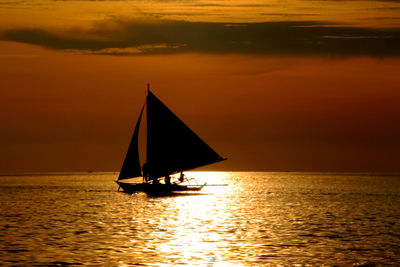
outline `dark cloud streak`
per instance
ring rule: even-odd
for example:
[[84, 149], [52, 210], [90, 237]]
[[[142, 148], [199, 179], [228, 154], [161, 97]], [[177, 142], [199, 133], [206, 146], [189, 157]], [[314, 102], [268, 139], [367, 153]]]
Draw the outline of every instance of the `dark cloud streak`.
[[332, 26], [315, 22], [274, 22], [239, 24], [211, 23], [172, 21], [160, 23], [141, 23], [124, 21], [114, 22], [112, 28], [107, 24], [99, 24], [87, 33], [87, 37], [82, 37], [82, 32], [77, 36], [52, 32], [40, 29], [14, 29], [6, 31], [0, 34], [0, 39], [37, 45], [58, 50], [73, 50], [108, 54], [106, 50], [112, 49], [112, 54], [118, 54], [118, 48], [123, 55], [130, 54], [126, 49], [138, 47], [141, 54], [196, 52], [205, 53], [232, 53], [255, 54], [284, 55], [318, 55], [341, 56], [364, 56], [381, 57], [400, 56], [400, 29], [372, 29]]

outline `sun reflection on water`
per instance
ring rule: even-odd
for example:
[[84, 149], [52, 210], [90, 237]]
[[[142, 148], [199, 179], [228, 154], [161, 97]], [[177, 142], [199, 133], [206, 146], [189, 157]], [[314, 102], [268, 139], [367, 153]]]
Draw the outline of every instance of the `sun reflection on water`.
[[[169, 255], [180, 263], [203, 264], [208, 263], [223, 262], [224, 256], [224, 251], [220, 247], [226, 247], [230, 241], [224, 224], [230, 214], [226, 213], [227, 209], [227, 201], [221, 188], [215, 187], [207, 187], [204, 191], [210, 194], [188, 197], [176, 197], [171, 199], [170, 208], [176, 211], [175, 218], [169, 220], [170, 226], [174, 233], [173, 237], [158, 247], [159, 252]], [[197, 172], [195, 173], [187, 173], [187, 177], [194, 177], [200, 184], [204, 184], [206, 181], [214, 183], [224, 183], [224, 173], [212, 172]]]

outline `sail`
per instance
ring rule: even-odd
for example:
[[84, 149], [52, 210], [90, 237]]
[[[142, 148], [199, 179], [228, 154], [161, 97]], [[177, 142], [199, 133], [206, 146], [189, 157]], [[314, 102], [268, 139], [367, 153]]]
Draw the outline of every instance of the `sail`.
[[160, 101], [155, 95], [148, 91], [147, 102], [147, 163], [149, 175], [152, 178], [161, 177], [170, 174], [195, 168], [217, 162], [223, 160], [218, 154], [201, 139]]
[[141, 169], [139, 158], [138, 146], [139, 128], [144, 108], [145, 107], [142, 107], [132, 138], [123, 164], [119, 175], [118, 180], [126, 179], [136, 177], [142, 176]]

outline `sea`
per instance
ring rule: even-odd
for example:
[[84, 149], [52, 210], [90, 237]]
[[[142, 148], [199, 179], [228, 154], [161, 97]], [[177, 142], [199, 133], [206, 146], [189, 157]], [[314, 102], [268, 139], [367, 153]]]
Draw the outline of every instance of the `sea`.
[[400, 174], [343, 173], [243, 172], [190, 172], [186, 176], [195, 178], [199, 184], [228, 184], [228, 186], [207, 186], [198, 194], [178, 195], [154, 197], [141, 193], [129, 194], [118, 192], [118, 185], [114, 182], [118, 173], [45, 173], [0, 175], [0, 266], [400, 266]]

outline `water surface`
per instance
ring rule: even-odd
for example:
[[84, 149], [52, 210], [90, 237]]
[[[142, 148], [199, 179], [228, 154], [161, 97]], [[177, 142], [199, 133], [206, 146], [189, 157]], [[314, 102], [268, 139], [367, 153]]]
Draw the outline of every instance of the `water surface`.
[[201, 182], [206, 180], [210, 183], [229, 183], [229, 187], [209, 187], [203, 190], [206, 195], [171, 197], [149, 197], [142, 193], [132, 195], [116, 192], [117, 186], [113, 181], [117, 175], [111, 173], [22, 175], [18, 176], [0, 176], [0, 265], [33, 265], [41, 266], [64, 265], [97, 265], [118, 266], [141, 265], [228, 265], [245, 266], [302, 264], [307, 265], [347, 266], [364, 264], [387, 265], [400, 265], [400, 176], [392, 175], [307, 173], [213, 172], [194, 172], [190, 174]]

